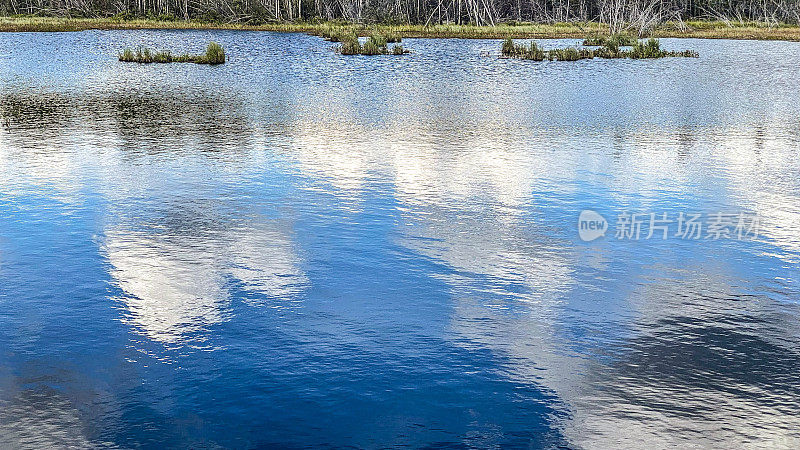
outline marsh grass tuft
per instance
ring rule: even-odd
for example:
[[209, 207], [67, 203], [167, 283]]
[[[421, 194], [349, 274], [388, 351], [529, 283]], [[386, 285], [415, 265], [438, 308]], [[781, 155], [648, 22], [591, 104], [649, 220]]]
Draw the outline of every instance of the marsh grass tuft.
[[578, 49], [573, 47], [569, 47], [564, 49], [557, 49], [546, 52], [549, 60], [566, 61], [576, 61], [584, 59], [591, 59], [594, 57], [593, 52], [589, 49]]
[[664, 50], [660, 48], [660, 44], [658, 40], [650, 37], [645, 43], [637, 42], [628, 53], [628, 57], [634, 59], [651, 59], [667, 57], [697, 57], [700, 55], [697, 52], [689, 50], [678, 52]]
[[522, 44], [516, 44], [510, 39], [506, 39], [503, 43], [501, 51], [504, 56], [523, 59], [527, 59], [537, 61], [542, 61], [548, 57], [545, 52], [541, 49], [535, 41], [530, 42], [529, 46]]
[[634, 40], [630, 50], [621, 50], [622, 43], [629, 43], [613, 36], [604, 40], [604, 45], [596, 49], [567, 47], [563, 49], [543, 50], [532, 40], [529, 45], [515, 43], [510, 39], [504, 40], [501, 49], [501, 55], [505, 57], [541, 61], [545, 60], [554, 61], [574, 61], [597, 58], [610, 59], [624, 58], [637, 59], [650, 59], [668, 57], [699, 57], [698, 53], [690, 50], [678, 52], [662, 50], [659, 41], [652, 38], [645, 42]]
[[199, 60], [194, 62], [200, 63], [211, 64], [223, 64], [226, 59], [225, 53], [223, 47], [219, 44], [215, 42], [212, 42], [208, 44], [205, 54], [200, 56]]
[[224, 50], [220, 44], [211, 41], [208, 46], [205, 53], [200, 55], [191, 55], [187, 54], [181, 55], [174, 55], [169, 51], [163, 51], [153, 52], [148, 48], [142, 47], [138, 47], [135, 51], [129, 48], [124, 49], [118, 56], [120, 61], [125, 62], [148, 63], [170, 63], [174, 62], [183, 63], [209, 64], [213, 65], [225, 63], [226, 58]]
[[343, 55], [354, 55], [361, 54], [362, 49], [358, 39], [355, 35], [353, 38], [342, 41], [342, 45], [338, 47], [339, 52]]
[[341, 45], [335, 49], [342, 55], [402, 55], [410, 52], [398, 44], [389, 49], [387, 42], [397, 42], [401, 39], [396, 36], [389, 37], [381, 34], [373, 34], [369, 36], [363, 45], [361, 45], [355, 32], [353, 32], [341, 40]]
[[370, 36], [362, 47], [361, 52], [362, 55], [378, 55], [383, 54], [388, 52], [386, 42], [382, 37]]

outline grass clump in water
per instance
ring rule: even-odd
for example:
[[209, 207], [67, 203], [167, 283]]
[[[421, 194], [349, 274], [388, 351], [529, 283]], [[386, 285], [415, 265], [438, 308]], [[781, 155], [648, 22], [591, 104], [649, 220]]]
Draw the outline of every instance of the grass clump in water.
[[651, 59], [667, 57], [697, 57], [700, 55], [697, 52], [689, 50], [678, 52], [662, 50], [658, 39], [650, 38], [644, 43], [637, 41], [630, 51], [627, 56], [632, 59]]
[[377, 35], [368, 37], [365, 43], [362, 47], [361, 54], [366, 55], [378, 55], [388, 53], [387, 44], [384, 37]]
[[623, 40], [612, 37], [605, 40], [603, 46], [596, 49], [567, 47], [563, 49], [543, 50], [533, 41], [527, 46], [523, 44], [516, 44], [510, 39], [505, 39], [500, 50], [503, 57], [541, 61], [545, 60], [554, 61], [575, 61], [586, 59], [602, 58], [607, 59], [627, 58], [634, 59], [648, 59], [668, 57], [699, 57], [698, 53], [690, 50], [678, 52], [662, 50], [659, 41], [652, 38], [643, 43], [637, 40], [634, 41], [631, 50], [621, 50]]
[[584, 59], [592, 59], [594, 56], [593, 51], [589, 49], [578, 49], [570, 46], [569, 48], [552, 50], [547, 52], [548, 59], [551, 61], [555, 60], [562, 61], [576, 61]]
[[510, 39], [505, 39], [501, 49], [503, 56], [538, 61], [542, 61], [547, 58], [546, 52], [540, 48], [535, 41], [531, 41], [529, 45], [521, 44], [516, 44]]
[[198, 60], [193, 62], [204, 64], [223, 64], [226, 59], [225, 53], [223, 47], [219, 44], [215, 42], [212, 42], [208, 44], [205, 54], [199, 56]]
[[394, 45], [390, 50], [387, 44], [389, 42], [397, 42], [401, 39], [395, 36], [389, 37], [379, 34], [374, 34], [368, 37], [364, 44], [361, 45], [356, 34], [354, 32], [341, 41], [342, 43], [337, 49], [340, 54], [345, 55], [402, 55], [410, 52], [399, 45]]
[[343, 55], [354, 55], [361, 54], [361, 46], [359, 42], [358, 37], [355, 33], [352, 33], [347, 35], [338, 35], [337, 38], [341, 44], [338, 48], [339, 52]]
[[118, 56], [120, 61], [125, 62], [148, 63], [170, 63], [174, 62], [183, 63], [210, 64], [212, 65], [224, 63], [226, 59], [224, 49], [218, 43], [212, 42], [208, 46], [205, 53], [200, 55], [191, 55], [187, 54], [181, 55], [173, 55], [168, 51], [163, 51], [153, 52], [148, 48], [142, 47], [138, 47], [135, 51], [129, 48], [124, 49]]

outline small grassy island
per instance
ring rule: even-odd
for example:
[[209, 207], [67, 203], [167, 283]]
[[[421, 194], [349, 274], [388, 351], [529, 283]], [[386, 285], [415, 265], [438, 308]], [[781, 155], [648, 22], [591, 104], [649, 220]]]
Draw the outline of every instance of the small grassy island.
[[[678, 52], [662, 50], [658, 39], [651, 38], [644, 42], [628, 36], [613, 35], [608, 37], [599, 37], [587, 38], [583, 45], [594, 46], [599, 48], [580, 48], [570, 47], [562, 49], [545, 50], [539, 47], [537, 43], [532, 41], [529, 45], [514, 43], [511, 39], [507, 39], [502, 43], [501, 53], [503, 57], [541, 61], [547, 60], [552, 61], [574, 61], [597, 58], [610, 59], [626, 58], [633, 59], [651, 59], [667, 57], [699, 57], [698, 53], [690, 50]], [[630, 46], [630, 50], [622, 49], [626, 46]]]
[[147, 48], [140, 47], [135, 50], [127, 48], [119, 54], [119, 61], [125, 62], [148, 63], [170, 63], [174, 62], [183, 63], [209, 64], [213, 65], [225, 63], [225, 52], [221, 45], [212, 41], [208, 46], [204, 54], [196, 55], [191, 55], [187, 54], [181, 55], [174, 55], [169, 51], [162, 51], [154, 52]]
[[[399, 44], [401, 37], [395, 33], [371, 33], [363, 45], [360, 43], [358, 35], [353, 28], [335, 27], [327, 27], [320, 30], [319, 35], [327, 40], [331, 42], [339, 42], [342, 44], [334, 49], [342, 55], [401, 55], [411, 53]], [[396, 43], [390, 49], [388, 43]]]

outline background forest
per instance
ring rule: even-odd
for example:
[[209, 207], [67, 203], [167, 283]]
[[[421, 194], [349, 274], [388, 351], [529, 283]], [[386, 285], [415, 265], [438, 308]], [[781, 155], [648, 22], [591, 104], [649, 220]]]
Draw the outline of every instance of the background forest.
[[444, 23], [488, 25], [518, 21], [542, 22], [546, 23], [598, 21], [612, 25], [612, 30], [622, 24], [643, 30], [667, 21], [675, 21], [679, 24], [688, 19], [699, 18], [728, 21], [754, 21], [772, 24], [785, 23], [800, 24], [800, 0], [0, 0], [0, 15], [31, 15], [85, 17], [102, 17], [115, 16], [121, 19], [146, 18], [165, 20], [191, 20], [248, 23], [254, 24], [272, 21], [333, 20], [403, 24], [433, 24]]

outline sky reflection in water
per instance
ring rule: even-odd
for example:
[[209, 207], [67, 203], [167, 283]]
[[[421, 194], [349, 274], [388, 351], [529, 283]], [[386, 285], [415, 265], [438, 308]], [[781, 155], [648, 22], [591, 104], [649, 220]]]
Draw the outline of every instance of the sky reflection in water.
[[[398, 58], [341, 58], [317, 37], [265, 33], [136, 31], [0, 35], [0, 367], [0, 445], [69, 443], [75, 446], [386, 446], [568, 445], [578, 447], [700, 445], [797, 446], [800, 440], [798, 261], [800, 253], [798, 48], [797, 43], [665, 40], [668, 47], [697, 49], [700, 60], [615, 61], [539, 64], [479, 57], [500, 47], [497, 41], [407, 40], [414, 54]], [[611, 220], [623, 210], [646, 212], [759, 212], [763, 237], [756, 241], [579, 241], [576, 230], [577, 214], [592, 208]], [[113, 57], [119, 48], [141, 44], [184, 51], [213, 38], [224, 45], [231, 61], [221, 67], [120, 65]]]

